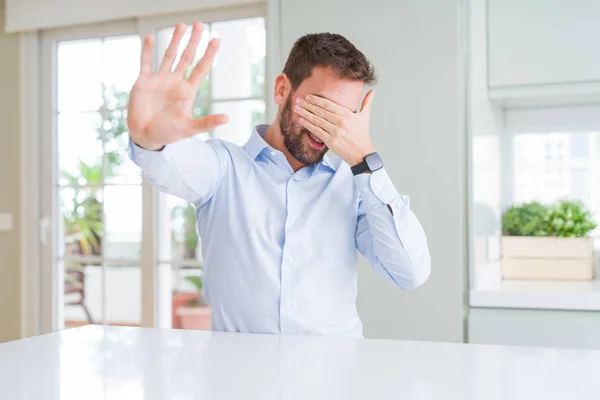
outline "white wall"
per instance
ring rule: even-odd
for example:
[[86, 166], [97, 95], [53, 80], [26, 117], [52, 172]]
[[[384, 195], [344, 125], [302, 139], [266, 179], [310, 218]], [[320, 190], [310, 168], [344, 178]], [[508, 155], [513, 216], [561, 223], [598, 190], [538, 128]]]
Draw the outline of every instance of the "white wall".
[[0, 120], [2, 124], [0, 128], [0, 139], [2, 143], [0, 147], [0, 212], [7, 212], [13, 214], [13, 230], [9, 232], [0, 231], [0, 342], [18, 339], [21, 334], [21, 282], [20, 259], [20, 211], [21, 207], [19, 171], [20, 155], [20, 119], [19, 62], [20, 58], [19, 39], [17, 35], [2, 34], [3, 5], [4, 1], [0, 0], [0, 52], [1, 56], [0, 69]]
[[262, 0], [155, 0], [151, 1], [141, 0], [105, 0], [101, 1], [93, 0], [6, 0], [6, 30], [10, 32], [52, 28], [90, 23], [125, 19], [137, 17], [145, 17], [190, 11], [204, 10], [219, 7], [227, 7], [252, 3], [262, 3]]
[[598, 49], [598, 37], [600, 37], [600, 1], [593, 0], [489, 0], [490, 86], [515, 86], [600, 81], [600, 53]]
[[461, 96], [464, 89], [459, 66], [462, 58], [459, 42], [459, 7], [460, 1], [432, 0], [406, 0], [395, 2], [376, 0], [366, 3], [360, 0], [307, 0], [303, 1], [283, 0], [281, 10], [282, 46], [286, 56], [293, 42], [301, 35], [310, 32], [329, 31], [344, 34], [375, 64], [379, 77], [373, 108], [371, 129], [374, 145], [382, 155], [388, 171], [400, 191], [411, 196], [411, 204], [427, 232], [433, 261], [432, 276], [423, 288], [410, 292], [402, 292], [373, 274], [362, 260], [360, 269], [358, 307], [365, 326], [365, 336], [372, 337], [446, 341], [462, 341], [466, 259], [465, 252], [465, 225], [466, 191], [464, 109]]

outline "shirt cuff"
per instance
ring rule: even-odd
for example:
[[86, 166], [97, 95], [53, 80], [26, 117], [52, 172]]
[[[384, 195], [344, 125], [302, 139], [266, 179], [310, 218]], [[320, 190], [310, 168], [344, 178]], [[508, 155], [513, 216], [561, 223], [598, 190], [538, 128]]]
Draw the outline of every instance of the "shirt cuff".
[[166, 156], [165, 148], [158, 150], [148, 150], [141, 147], [136, 144], [129, 138], [129, 155], [131, 160], [142, 169], [150, 169], [159, 168], [164, 165], [165, 156]]
[[354, 176], [355, 183], [359, 191], [362, 200], [367, 206], [371, 206], [384, 204], [386, 205], [391, 204], [400, 197], [400, 196], [384, 167], [370, 174], [365, 173]]

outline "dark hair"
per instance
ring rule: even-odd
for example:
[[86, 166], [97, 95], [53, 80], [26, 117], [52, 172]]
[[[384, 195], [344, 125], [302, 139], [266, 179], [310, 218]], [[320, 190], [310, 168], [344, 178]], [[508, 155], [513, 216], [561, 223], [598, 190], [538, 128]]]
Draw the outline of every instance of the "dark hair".
[[319, 33], [302, 36], [294, 43], [285, 65], [283, 71], [291, 82], [293, 90], [297, 89], [303, 80], [311, 76], [314, 67], [331, 67], [340, 78], [356, 81], [361, 81], [368, 85], [374, 84], [377, 80], [374, 69], [364, 54], [355, 47], [351, 42], [341, 35], [330, 33]]

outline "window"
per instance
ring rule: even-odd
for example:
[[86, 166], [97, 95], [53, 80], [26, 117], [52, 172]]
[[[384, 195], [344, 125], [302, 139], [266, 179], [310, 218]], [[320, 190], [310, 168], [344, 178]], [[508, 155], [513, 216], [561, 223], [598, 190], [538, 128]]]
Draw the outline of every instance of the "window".
[[[198, 297], [203, 267], [201, 240], [197, 235], [195, 209], [183, 200], [155, 192], [128, 158], [128, 138], [126, 115], [129, 92], [138, 75], [142, 36], [151, 32], [157, 36], [156, 60], [161, 60], [173, 32], [174, 20], [155, 18], [132, 23], [112, 24], [45, 32], [43, 36], [42, 64], [50, 65], [43, 80], [44, 105], [42, 109], [46, 130], [42, 132], [42, 150], [44, 172], [41, 204], [44, 220], [50, 220], [49, 231], [41, 234], [49, 238], [42, 249], [43, 269], [51, 274], [42, 296], [49, 304], [42, 313], [52, 314], [52, 322], [44, 322], [46, 331], [92, 323], [206, 329], [210, 329], [210, 309], [191, 305]], [[200, 133], [198, 140], [214, 137], [242, 145], [249, 137], [255, 125], [266, 122], [266, 38], [263, 6], [249, 6], [236, 10], [213, 11], [196, 19], [205, 21], [205, 32], [198, 50], [198, 58], [203, 54], [209, 37], [220, 37], [221, 47], [211, 71], [199, 88], [193, 112], [196, 118], [213, 113], [227, 113], [231, 119], [229, 123], [210, 132]], [[178, 50], [180, 55], [189, 39], [190, 29]], [[178, 20], [193, 21], [188, 15]]]
[[[266, 45], [264, 18], [252, 18], [240, 20], [217, 22], [205, 25], [202, 41], [198, 47], [197, 60], [204, 53], [210, 37], [218, 37], [221, 44], [210, 73], [201, 85], [195, 102], [194, 115], [198, 117], [218, 113], [226, 113], [230, 119], [229, 123], [217, 128], [212, 133], [212, 137], [223, 139], [242, 145], [247, 141], [254, 126], [265, 121], [265, 67]], [[173, 27], [158, 31], [158, 54], [164, 54], [174, 31]], [[190, 38], [192, 28], [188, 29], [178, 49], [178, 57], [181, 55]]]
[[[210, 133], [200, 134], [200, 141], [212, 137], [230, 141], [239, 145], [245, 144], [256, 124], [265, 123], [265, 28], [263, 17], [205, 24], [202, 41], [198, 48], [197, 59], [204, 53], [210, 37], [219, 37], [221, 44], [210, 73], [201, 84], [195, 101], [194, 116], [199, 117], [213, 113], [226, 113], [229, 117], [229, 122]], [[189, 316], [179, 305], [189, 300], [189, 294], [200, 282], [203, 267], [201, 241], [197, 234], [195, 207], [183, 200], [170, 195], [158, 194], [159, 222], [158, 238], [159, 284], [159, 301], [163, 308], [163, 315], [171, 314], [171, 326], [177, 328], [192, 326], [210, 328], [209, 311], [206, 306], [202, 315]], [[159, 30], [157, 44], [158, 54], [164, 54], [173, 34], [173, 27]], [[192, 34], [189, 27], [177, 51], [180, 57]]]
[[472, 142], [472, 180], [473, 206], [471, 211], [472, 227], [471, 251], [472, 256], [470, 304], [476, 307], [567, 309], [588, 310], [600, 293], [598, 283], [600, 275], [600, 227], [590, 232], [595, 248], [595, 281], [563, 280], [502, 279], [501, 215], [510, 205], [536, 201], [545, 204], [550, 204], [562, 199], [579, 200], [592, 212], [596, 223], [600, 222], [600, 106], [574, 106], [501, 110], [504, 118], [496, 118], [486, 125], [487, 131], [474, 134]]
[[57, 109], [56, 114], [58, 154], [58, 173], [55, 189], [59, 202], [61, 222], [57, 224], [59, 235], [57, 262], [64, 268], [64, 327], [71, 327], [86, 323], [141, 324], [140, 263], [142, 219], [141, 177], [139, 171], [128, 158], [126, 148], [128, 139], [126, 113], [129, 91], [139, 73], [140, 39], [134, 35], [97, 38], [59, 42], [57, 46]]
[[564, 198], [581, 200], [596, 216], [600, 216], [600, 131], [592, 132], [529, 133], [522, 133], [514, 135], [514, 185], [513, 190], [515, 202], [519, 203], [533, 201], [548, 203]]

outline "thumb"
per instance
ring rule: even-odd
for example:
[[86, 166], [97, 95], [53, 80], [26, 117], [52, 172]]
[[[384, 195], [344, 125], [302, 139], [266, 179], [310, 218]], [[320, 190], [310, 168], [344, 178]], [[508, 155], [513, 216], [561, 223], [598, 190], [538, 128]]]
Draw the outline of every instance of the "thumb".
[[218, 114], [214, 115], [210, 115], [200, 118], [190, 118], [187, 123], [190, 136], [193, 136], [199, 133], [208, 132], [220, 125], [222, 125], [228, 122], [228, 117], [223, 114]]
[[365, 112], [370, 112], [374, 95], [375, 91], [374, 90], [370, 90], [366, 95], [363, 101], [362, 106], [360, 112], [367, 111]]

